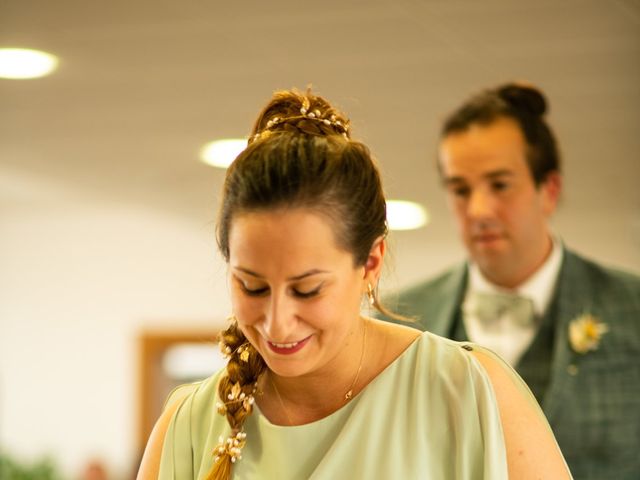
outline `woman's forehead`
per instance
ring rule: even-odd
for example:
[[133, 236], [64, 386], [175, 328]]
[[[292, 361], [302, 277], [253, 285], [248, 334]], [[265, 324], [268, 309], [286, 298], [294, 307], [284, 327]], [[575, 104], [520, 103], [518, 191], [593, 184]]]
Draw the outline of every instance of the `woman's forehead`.
[[243, 263], [263, 264], [269, 262], [277, 262], [283, 264], [299, 263], [304, 264], [304, 268], [322, 268], [323, 263], [341, 262], [345, 256], [351, 261], [352, 257], [351, 253], [340, 247], [336, 239], [333, 222], [325, 215], [320, 214], [312, 209], [296, 208], [245, 212], [232, 219], [229, 238], [230, 261], [233, 267], [239, 261], [245, 269], [250, 267]]

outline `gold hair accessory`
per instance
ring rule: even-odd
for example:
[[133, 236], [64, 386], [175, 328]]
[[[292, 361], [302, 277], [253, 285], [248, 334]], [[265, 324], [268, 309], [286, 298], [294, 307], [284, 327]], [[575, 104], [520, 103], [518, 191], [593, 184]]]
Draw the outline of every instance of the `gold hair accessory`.
[[246, 434], [244, 431], [240, 430], [229, 436], [226, 440], [221, 436], [219, 438], [219, 445], [213, 450], [214, 462], [218, 462], [224, 455], [228, 455], [232, 463], [234, 463], [242, 458], [241, 451], [246, 443]]
[[[241, 361], [247, 363], [249, 360], [251, 352], [250, 343], [247, 341], [239, 346], [235, 351], [238, 355]], [[224, 338], [220, 336], [218, 344], [219, 344], [219, 348], [223, 358], [228, 359], [234, 354], [234, 351], [224, 342]], [[231, 322], [237, 322], [236, 316], [232, 315], [226, 319]]]
[[250, 353], [249, 345], [250, 344], [246, 343], [238, 347], [237, 353], [238, 353], [240, 360], [246, 363], [249, 361]]
[[225, 343], [223, 338], [221, 337], [218, 342], [219, 348], [222, 355], [225, 359], [229, 359], [234, 353], [238, 354], [240, 360], [244, 362], [248, 362], [250, 357], [251, 351], [250, 347], [251, 347], [250, 343], [246, 342], [240, 345], [235, 351], [231, 349], [231, 347]]
[[300, 115], [283, 118], [275, 117], [267, 121], [266, 126], [252, 137], [252, 140], [256, 140], [261, 137], [262, 133], [270, 130], [280, 124], [303, 119], [307, 119], [322, 123], [327, 126], [331, 126], [336, 132], [340, 134], [346, 139], [348, 139], [349, 126], [348, 122], [344, 123], [337, 118], [336, 115], [332, 114], [328, 117], [317, 109], [310, 111], [309, 112], [308, 105], [303, 105], [300, 109]]
[[250, 394], [245, 394], [242, 390], [240, 383], [236, 383], [232, 386], [230, 394], [228, 394], [225, 403], [217, 402], [216, 407], [219, 414], [223, 416], [226, 415], [228, 409], [227, 406], [232, 403], [242, 403], [242, 408], [249, 414], [251, 413], [254, 402], [255, 404], [255, 399], [254, 395], [257, 391], [257, 387], [255, 383]]
[[222, 338], [220, 338], [219, 342], [218, 342], [221, 354], [222, 354], [223, 358], [227, 359], [230, 358], [231, 354], [233, 353], [232, 349], [226, 344]]

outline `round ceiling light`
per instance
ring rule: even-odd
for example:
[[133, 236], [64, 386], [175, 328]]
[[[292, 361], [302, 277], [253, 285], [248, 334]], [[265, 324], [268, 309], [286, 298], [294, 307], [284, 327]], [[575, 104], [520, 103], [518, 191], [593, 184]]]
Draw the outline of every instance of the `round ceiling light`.
[[203, 147], [201, 151], [201, 157], [202, 161], [211, 166], [222, 168], [227, 168], [235, 159], [247, 146], [247, 139], [223, 139], [210, 142]]
[[417, 229], [427, 224], [429, 220], [429, 215], [425, 208], [418, 203], [401, 200], [387, 200], [387, 221], [390, 230], [412, 230]]
[[10, 79], [26, 79], [42, 77], [52, 72], [56, 67], [58, 63], [57, 57], [48, 53], [36, 50], [17, 48], [0, 48], [0, 77]]

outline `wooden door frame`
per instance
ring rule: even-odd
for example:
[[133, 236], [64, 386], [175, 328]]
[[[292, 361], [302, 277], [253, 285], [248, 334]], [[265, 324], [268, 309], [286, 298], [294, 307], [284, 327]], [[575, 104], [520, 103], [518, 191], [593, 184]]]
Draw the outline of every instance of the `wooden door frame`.
[[138, 418], [136, 435], [139, 455], [141, 457], [148, 439], [165, 400], [164, 398], [156, 398], [155, 393], [161, 379], [161, 361], [165, 352], [176, 345], [183, 343], [211, 343], [216, 341], [219, 330], [211, 327], [211, 329], [157, 330], [145, 330], [140, 333], [137, 340], [138, 362], [138, 399], [137, 406]]

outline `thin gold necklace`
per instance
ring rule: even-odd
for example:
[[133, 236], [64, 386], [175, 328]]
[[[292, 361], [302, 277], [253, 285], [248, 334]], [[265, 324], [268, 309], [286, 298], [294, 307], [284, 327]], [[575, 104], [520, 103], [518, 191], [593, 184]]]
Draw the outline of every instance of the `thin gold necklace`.
[[366, 319], [364, 319], [363, 334], [363, 341], [361, 355], [358, 368], [354, 379], [349, 389], [346, 393], [344, 397], [347, 402], [351, 400], [353, 396], [353, 390], [358, 380], [360, 373], [362, 369], [364, 356], [365, 355], [366, 345], [367, 323]]
[[276, 394], [279, 401], [281, 407], [285, 415], [290, 426], [293, 426], [293, 422], [290, 416], [289, 415], [287, 408], [285, 406], [279, 391], [276, 385], [273, 381], [273, 379], [271, 375], [269, 375], [269, 379], [272, 386]]
[[[361, 355], [358, 368], [354, 379], [344, 397], [345, 402], [349, 402], [353, 397], [353, 390], [355, 387], [362, 369], [366, 349], [366, 345], [367, 323], [365, 318], [364, 322], [363, 333], [363, 341]], [[290, 426], [293, 426], [294, 424], [288, 412], [288, 410], [285, 406], [281, 395], [271, 375], [269, 375], [270, 382], [275, 392], [281, 407], [285, 415]]]

